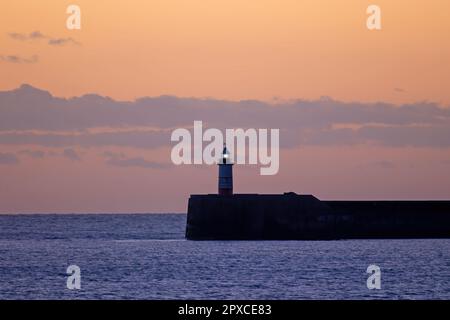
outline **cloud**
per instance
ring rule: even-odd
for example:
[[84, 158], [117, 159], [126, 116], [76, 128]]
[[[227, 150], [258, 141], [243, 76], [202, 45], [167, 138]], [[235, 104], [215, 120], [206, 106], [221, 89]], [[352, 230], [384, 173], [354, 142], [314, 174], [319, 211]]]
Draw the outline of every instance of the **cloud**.
[[141, 157], [127, 158], [123, 153], [119, 153], [105, 152], [104, 155], [107, 158], [106, 163], [113, 166], [124, 167], [137, 167], [155, 169], [159, 169], [166, 168], [169, 166], [166, 164], [160, 163], [147, 160]]
[[48, 38], [39, 31], [34, 31], [29, 34], [28, 38], [33, 39], [43, 39]]
[[170, 132], [143, 132], [139, 131], [123, 132], [86, 133], [51, 133], [39, 134], [31, 132], [15, 132], [1, 133], [0, 129], [0, 144], [11, 145], [38, 145], [48, 147], [76, 147], [74, 146], [85, 147], [118, 146], [150, 149], [163, 146], [170, 142]]
[[72, 38], [70, 37], [68, 38], [61, 38], [49, 39], [48, 42], [49, 45], [58, 46], [62, 46], [68, 44], [80, 45], [81, 44]]
[[15, 40], [25, 41], [28, 38], [27, 35], [19, 33], [8, 33], [9, 37]]
[[22, 150], [18, 153], [21, 154], [29, 156], [32, 158], [37, 159], [43, 158], [45, 156], [45, 152], [40, 150]]
[[30, 64], [38, 62], [38, 56], [36, 55], [34, 55], [28, 58], [22, 57], [18, 55], [0, 55], [0, 61], [5, 61], [5, 62], [21, 64], [25, 64], [29, 63]]
[[67, 44], [80, 45], [80, 43], [74, 39], [70, 37], [64, 38], [58, 38], [45, 35], [39, 31], [34, 31], [28, 34], [20, 33], [13, 32], [15, 33], [8, 33], [9, 37], [12, 39], [20, 41], [24, 41], [43, 40], [41, 39], [47, 40], [47, 44], [54, 46], [62, 46]]
[[75, 150], [71, 149], [64, 149], [63, 154], [63, 156], [71, 160], [76, 161], [80, 161], [81, 159]]
[[49, 92], [35, 88], [29, 85], [23, 85], [17, 89], [0, 93], [0, 144], [25, 145], [37, 145], [67, 148], [79, 147], [122, 146], [149, 149], [171, 145], [170, 134], [174, 128], [193, 126], [193, 120], [202, 120], [205, 128], [212, 127], [220, 129], [231, 128], [280, 128], [280, 146], [286, 148], [307, 145], [327, 146], [334, 145], [374, 144], [392, 147], [450, 147], [450, 108], [427, 102], [399, 105], [384, 103], [341, 102], [328, 97], [317, 100], [297, 100], [272, 103], [254, 100], [231, 101], [215, 99], [191, 98], [183, 98], [171, 96], [147, 97], [131, 101], [116, 101], [110, 98], [92, 94], [67, 99], [54, 97]]
[[10, 153], [0, 153], [0, 164], [12, 165], [20, 163], [19, 162], [19, 160], [14, 154]]

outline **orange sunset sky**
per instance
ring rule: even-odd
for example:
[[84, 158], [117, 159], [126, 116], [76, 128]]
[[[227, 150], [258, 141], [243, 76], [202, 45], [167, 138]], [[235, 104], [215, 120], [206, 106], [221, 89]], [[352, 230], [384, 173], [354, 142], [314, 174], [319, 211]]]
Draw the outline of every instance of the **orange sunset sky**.
[[[258, 166], [235, 166], [235, 191], [245, 193], [278, 193], [288, 191], [313, 194], [322, 199], [449, 199], [450, 194], [450, 132], [450, 2], [446, 0], [257, 0], [74, 0], [2, 1], [0, 8], [0, 167], [0, 213], [62, 212], [185, 212], [189, 193], [216, 193], [217, 168], [209, 166], [175, 166], [170, 163], [170, 134], [154, 145], [137, 146], [136, 140], [119, 137], [123, 130], [139, 134], [151, 128], [164, 132], [173, 127], [192, 125], [192, 118], [178, 116], [190, 96], [198, 103], [209, 99], [236, 104], [236, 123], [230, 120], [222, 125], [270, 128], [280, 128], [280, 172], [274, 176], [260, 176]], [[88, 94], [110, 97], [104, 104], [127, 101], [132, 105], [137, 98], [170, 95], [181, 99], [173, 113], [164, 114], [172, 105], [161, 102], [161, 111], [147, 122], [138, 116], [125, 121], [123, 116], [114, 119], [89, 96], [84, 100], [69, 100]], [[294, 113], [299, 123], [281, 113], [277, 123], [263, 112], [259, 120], [244, 119], [245, 102], [249, 99], [261, 102], [269, 111], [282, 103], [301, 110]], [[77, 119], [70, 111], [62, 117], [64, 125], [58, 126], [42, 110], [52, 103], [61, 108], [87, 108]], [[370, 31], [366, 28], [366, 8], [372, 4], [379, 5], [382, 15], [382, 30]], [[68, 30], [66, 9], [71, 3], [81, 7], [81, 30]], [[303, 119], [305, 105], [295, 105], [296, 100], [307, 101], [321, 112], [309, 122]], [[378, 113], [375, 120], [372, 112], [339, 114], [353, 103]], [[109, 142], [98, 142], [94, 133], [111, 134]], [[211, 113], [208, 123], [221, 125], [219, 116]], [[17, 96], [33, 97], [24, 106]], [[36, 88], [16, 89], [26, 83]], [[54, 97], [69, 99], [68, 106]], [[51, 96], [42, 95], [37, 89], [48, 91]], [[306, 133], [310, 134], [305, 144], [301, 142]], [[60, 136], [71, 138], [60, 142]], [[171, 116], [180, 121], [172, 123]]]
[[[94, 92], [120, 99], [130, 99], [148, 95], [173, 94], [179, 96], [209, 96], [226, 99], [316, 98], [325, 95], [342, 100], [409, 102], [428, 100], [450, 104], [450, 60], [450, 2], [445, 0], [347, 1], [317, 0], [222, 0], [163, 0], [159, 1], [123, 0], [70, 1], [52, 0], [31, 1], [17, 0], [2, 2], [0, 47], [3, 54], [19, 54], [27, 58], [37, 53], [40, 63], [23, 66], [2, 64], [1, 89], [12, 89], [25, 82], [47, 89], [57, 96], [71, 96]], [[80, 42], [80, 46], [51, 47], [38, 41], [27, 43], [11, 40], [6, 33], [28, 33], [36, 30], [54, 37], [71, 37]], [[367, 6], [374, 2], [382, 9], [382, 31], [371, 31], [365, 27]], [[79, 4], [82, 14], [82, 30], [67, 30], [65, 26], [67, 6], [73, 3]]]

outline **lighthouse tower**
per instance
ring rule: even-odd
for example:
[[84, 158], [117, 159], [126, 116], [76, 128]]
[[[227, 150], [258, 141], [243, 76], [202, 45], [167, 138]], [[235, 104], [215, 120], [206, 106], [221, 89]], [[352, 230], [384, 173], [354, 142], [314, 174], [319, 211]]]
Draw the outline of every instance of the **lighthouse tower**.
[[224, 142], [224, 146], [221, 157], [218, 164], [219, 166], [218, 192], [219, 195], [233, 195], [233, 180], [232, 169], [233, 163], [232, 165], [230, 154], [227, 149]]

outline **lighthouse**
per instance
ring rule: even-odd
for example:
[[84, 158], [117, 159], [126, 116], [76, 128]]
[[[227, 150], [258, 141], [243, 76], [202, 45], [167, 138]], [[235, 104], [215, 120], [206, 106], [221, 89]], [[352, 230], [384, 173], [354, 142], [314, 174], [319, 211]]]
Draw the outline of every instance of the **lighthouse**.
[[233, 165], [231, 159], [230, 154], [227, 149], [225, 143], [224, 146], [221, 157], [218, 164], [219, 168], [218, 189], [218, 195], [233, 195], [233, 182], [232, 167]]

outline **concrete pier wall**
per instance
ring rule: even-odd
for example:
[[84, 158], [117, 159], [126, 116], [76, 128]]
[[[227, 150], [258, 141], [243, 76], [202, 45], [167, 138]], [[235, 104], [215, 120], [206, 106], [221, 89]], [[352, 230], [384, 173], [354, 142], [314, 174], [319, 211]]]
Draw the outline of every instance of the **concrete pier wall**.
[[246, 239], [263, 240], [308, 240], [366, 238], [450, 238], [450, 201], [322, 201], [311, 195], [299, 195], [292, 193], [277, 195], [239, 194], [230, 196], [210, 195], [191, 195], [189, 200], [186, 230], [186, 238], [194, 240], [242, 240]]

